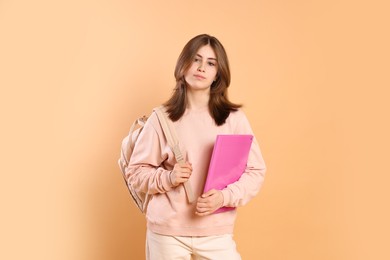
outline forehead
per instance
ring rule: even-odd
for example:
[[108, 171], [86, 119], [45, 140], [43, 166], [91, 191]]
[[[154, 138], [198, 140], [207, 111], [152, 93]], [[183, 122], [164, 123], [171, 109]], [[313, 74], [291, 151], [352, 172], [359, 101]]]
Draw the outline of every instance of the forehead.
[[200, 47], [196, 54], [199, 56], [203, 57], [201, 58], [212, 59], [216, 59], [216, 55], [213, 49], [210, 45], [205, 45], [201, 47]]

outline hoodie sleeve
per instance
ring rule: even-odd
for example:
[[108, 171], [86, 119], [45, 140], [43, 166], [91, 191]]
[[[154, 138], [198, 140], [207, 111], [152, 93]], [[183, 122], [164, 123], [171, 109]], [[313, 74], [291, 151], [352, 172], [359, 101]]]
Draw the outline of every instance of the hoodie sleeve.
[[173, 166], [168, 162], [172, 156], [172, 152], [171, 152], [161, 128], [156, 114], [152, 113], [145, 124], [135, 144], [129, 165], [126, 171], [126, 178], [129, 184], [131, 184], [134, 189], [146, 193], [151, 194], [164, 193], [171, 190], [173, 187], [170, 181], [169, 176]]
[[[259, 191], [263, 183], [265, 176], [266, 168], [265, 163], [263, 159], [261, 151], [256, 138], [254, 138], [251, 147], [249, 155], [246, 169], [238, 181], [227, 186], [222, 192], [224, 198], [224, 202], [223, 206], [232, 207], [242, 206], [248, 203]], [[248, 119], [242, 111], [237, 112], [237, 124], [235, 129], [234, 134], [249, 134], [254, 135], [249, 123]]]

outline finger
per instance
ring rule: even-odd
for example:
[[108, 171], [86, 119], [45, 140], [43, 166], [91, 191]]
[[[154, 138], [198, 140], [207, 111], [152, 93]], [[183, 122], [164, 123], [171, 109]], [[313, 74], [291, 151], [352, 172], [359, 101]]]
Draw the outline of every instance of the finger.
[[192, 170], [192, 164], [188, 162], [184, 162], [186, 163], [178, 163], [175, 165], [181, 166], [179, 167], [191, 168]]
[[179, 183], [183, 183], [188, 181], [188, 178], [178, 178], [177, 181]]
[[207, 207], [203, 208], [201, 207], [197, 207], [196, 210], [196, 212], [203, 213], [211, 210], [211, 209]]
[[177, 173], [177, 177], [182, 178], [186, 178], [186, 179], [190, 178], [191, 174], [189, 173], [182, 172], [178, 174]]
[[214, 199], [214, 195], [216, 194], [212, 193], [214, 194], [210, 194], [204, 193], [206, 194], [202, 194], [199, 198], [198, 196], [198, 201], [201, 202], [212, 202]]
[[193, 172], [189, 169], [187, 168], [183, 168], [182, 167], [181, 172], [190, 174]]
[[197, 208], [204, 208], [202, 209], [206, 208], [209, 208], [210, 206], [210, 204], [206, 202], [198, 202], [197, 204]]
[[195, 214], [199, 216], [206, 216], [211, 214], [213, 212], [211, 211], [200, 212], [196, 211]]
[[204, 202], [198, 202], [196, 206], [196, 208], [201, 210], [202, 211], [211, 210], [217, 207], [216, 206], [212, 201], [206, 201]]
[[198, 198], [197, 203], [203, 205], [209, 205], [211, 202], [212, 201], [208, 198], [200, 198], [202, 197]]
[[189, 167], [183, 166], [180, 166], [173, 168], [177, 170], [178, 171], [180, 171], [185, 172], [183, 171], [188, 172], [192, 172], [192, 169]]
[[186, 168], [178, 168], [173, 170], [177, 173], [184, 173], [191, 174], [192, 172], [192, 171]]
[[190, 174], [179, 174], [176, 176], [179, 181], [180, 178], [181, 182], [185, 182], [189, 180], [190, 176]]
[[213, 189], [211, 190], [210, 190], [200, 196], [203, 198], [206, 198], [215, 194], [216, 192], [217, 191]]
[[192, 164], [188, 162], [186, 163], [186, 167], [190, 168], [191, 170], [192, 168]]

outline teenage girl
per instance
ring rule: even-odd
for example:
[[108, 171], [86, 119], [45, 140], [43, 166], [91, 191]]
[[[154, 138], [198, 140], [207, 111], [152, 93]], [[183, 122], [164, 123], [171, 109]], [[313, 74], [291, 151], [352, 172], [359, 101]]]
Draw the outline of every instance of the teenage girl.
[[[127, 179], [135, 189], [153, 195], [146, 212], [147, 226], [146, 257], [151, 260], [194, 259], [241, 259], [233, 239], [233, 230], [236, 217], [236, 210], [213, 214], [218, 209], [223, 206], [236, 207], [245, 205], [257, 194], [263, 182], [266, 168], [256, 138], [253, 140], [245, 172], [237, 182], [231, 184], [222, 190], [212, 190], [202, 193], [213, 147], [217, 134], [253, 134], [248, 120], [240, 106], [229, 101], [227, 92], [230, 82], [230, 72], [228, 60], [224, 47], [215, 37], [203, 34], [195, 37], [186, 44], [178, 59], [175, 70], [176, 86], [171, 97], [164, 105], [168, 115], [172, 121], [178, 136], [181, 150], [185, 155], [186, 162], [183, 166], [178, 164], [166, 140], [156, 114], [152, 113], [145, 125], [136, 143], [126, 175]], [[184, 182], [189, 182], [197, 199], [194, 203], [188, 203], [183, 185]]]

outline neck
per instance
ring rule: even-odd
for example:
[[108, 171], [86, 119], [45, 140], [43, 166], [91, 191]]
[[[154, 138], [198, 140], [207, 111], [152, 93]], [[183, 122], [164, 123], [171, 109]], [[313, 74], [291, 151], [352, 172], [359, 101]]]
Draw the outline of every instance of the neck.
[[188, 88], [187, 91], [187, 108], [194, 110], [196, 110], [208, 108], [210, 94], [209, 89], [205, 90], [195, 90]]

